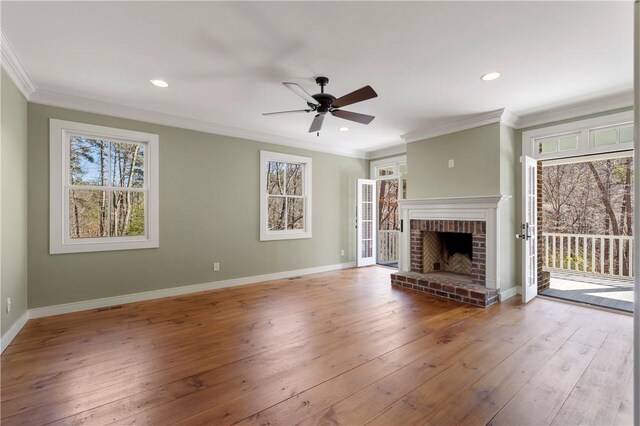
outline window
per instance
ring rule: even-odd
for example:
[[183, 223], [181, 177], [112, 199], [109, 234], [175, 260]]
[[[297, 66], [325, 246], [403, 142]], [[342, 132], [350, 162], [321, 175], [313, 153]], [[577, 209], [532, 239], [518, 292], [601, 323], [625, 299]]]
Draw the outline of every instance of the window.
[[148, 248], [158, 247], [158, 135], [51, 119], [50, 126], [50, 254]]
[[261, 151], [261, 171], [260, 184], [261, 190], [260, 223], [260, 237], [262, 241], [269, 240], [311, 238], [311, 182], [312, 162], [310, 158], [271, 152]]
[[523, 154], [541, 160], [547, 160], [622, 151], [633, 149], [633, 110], [612, 114], [545, 127], [538, 128], [523, 132], [522, 147]]
[[601, 147], [611, 145], [627, 144], [633, 142], [633, 124], [627, 124], [622, 126], [613, 126], [590, 130], [591, 146], [594, 147]]
[[548, 137], [538, 139], [534, 140], [538, 147], [538, 154], [549, 154], [559, 152], [578, 150], [580, 133], [567, 134], [558, 136]]

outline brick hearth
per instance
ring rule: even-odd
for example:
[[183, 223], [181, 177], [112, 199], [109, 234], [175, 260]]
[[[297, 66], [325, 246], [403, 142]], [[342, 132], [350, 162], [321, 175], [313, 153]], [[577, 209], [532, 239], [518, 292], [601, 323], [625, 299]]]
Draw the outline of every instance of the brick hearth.
[[431, 273], [425, 274], [413, 272], [404, 272], [391, 275], [391, 285], [418, 291], [439, 297], [483, 307], [487, 307], [498, 302], [498, 298], [497, 291], [478, 284], [473, 284], [471, 277], [449, 273]]
[[[410, 272], [399, 272], [390, 276], [392, 285], [411, 289], [444, 298], [483, 307], [487, 307], [499, 301], [497, 291], [486, 287], [486, 221], [441, 220], [410, 220]], [[424, 273], [423, 244], [425, 232], [440, 232], [467, 233], [472, 235], [471, 275], [464, 275], [442, 272], [434, 272]]]

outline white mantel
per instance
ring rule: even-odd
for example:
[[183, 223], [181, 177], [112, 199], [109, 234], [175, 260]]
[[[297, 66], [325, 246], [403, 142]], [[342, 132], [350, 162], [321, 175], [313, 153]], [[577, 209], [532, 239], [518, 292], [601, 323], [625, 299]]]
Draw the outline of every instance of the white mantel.
[[418, 199], [399, 200], [400, 217], [403, 222], [403, 229], [400, 235], [399, 258], [399, 272], [410, 272], [410, 220], [445, 220], [486, 221], [486, 287], [500, 290], [500, 276], [499, 272], [500, 258], [500, 224], [499, 220], [501, 203], [511, 196], [496, 195], [494, 196], [464, 197]]

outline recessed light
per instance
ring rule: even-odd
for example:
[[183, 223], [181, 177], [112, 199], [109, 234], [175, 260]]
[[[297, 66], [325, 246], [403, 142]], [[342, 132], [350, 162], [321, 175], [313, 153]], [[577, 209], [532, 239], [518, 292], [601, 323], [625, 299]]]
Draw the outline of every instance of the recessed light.
[[495, 72], [490, 72], [483, 75], [481, 78], [484, 81], [490, 81], [498, 79], [501, 75], [499, 72], [497, 72], [493, 71]]
[[152, 79], [154, 80], [150, 80], [151, 84], [158, 87], [165, 88], [169, 86], [169, 84], [165, 81], [157, 79]]
[[346, 132], [350, 129], [347, 127], [340, 127], [339, 130], [341, 132]]

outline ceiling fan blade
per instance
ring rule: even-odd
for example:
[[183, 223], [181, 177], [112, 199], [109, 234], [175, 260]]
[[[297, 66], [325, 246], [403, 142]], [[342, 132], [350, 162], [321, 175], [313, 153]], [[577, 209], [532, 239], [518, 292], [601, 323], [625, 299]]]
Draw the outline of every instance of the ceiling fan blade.
[[311, 109], [301, 109], [299, 110], [292, 110], [275, 112], [263, 113], [262, 115], [273, 115], [280, 114], [295, 113], [299, 113], [306, 112], [307, 113], [311, 111]]
[[366, 86], [362, 88], [352, 92], [337, 99], [332, 102], [332, 107], [339, 108], [359, 102], [377, 97], [377, 93], [369, 86]]
[[319, 132], [322, 126], [324, 118], [324, 115], [320, 114], [317, 114], [314, 119], [309, 130], [309, 133]]
[[308, 103], [312, 104], [313, 105], [317, 105], [318, 103], [311, 95], [299, 85], [295, 83], [283, 82], [283, 86], [284, 85], [293, 92], [302, 98]]
[[363, 124], [369, 124], [375, 117], [370, 115], [362, 114], [349, 111], [339, 110], [334, 110], [330, 113], [333, 115], [340, 118], [356, 122]]

